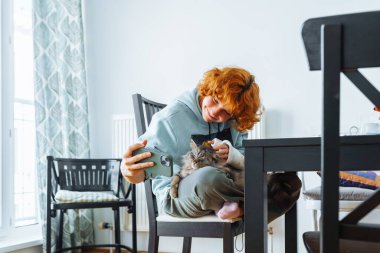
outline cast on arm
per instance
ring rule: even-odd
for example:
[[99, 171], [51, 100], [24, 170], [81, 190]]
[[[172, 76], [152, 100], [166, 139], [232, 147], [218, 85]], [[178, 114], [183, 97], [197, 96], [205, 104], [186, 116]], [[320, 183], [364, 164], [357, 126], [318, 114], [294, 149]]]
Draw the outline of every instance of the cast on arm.
[[222, 141], [216, 138], [214, 139], [213, 140], [213, 147], [224, 144], [228, 145], [229, 149], [228, 157], [226, 163], [232, 166], [237, 169], [243, 170], [244, 168], [244, 155], [236, 148], [232, 145], [230, 141], [226, 140], [224, 140]]
[[244, 168], [244, 155], [230, 143], [230, 141], [226, 140], [225, 140], [221, 142], [223, 143], [221, 144], [225, 144], [229, 146], [229, 154], [226, 163], [232, 166], [237, 169], [243, 170]]

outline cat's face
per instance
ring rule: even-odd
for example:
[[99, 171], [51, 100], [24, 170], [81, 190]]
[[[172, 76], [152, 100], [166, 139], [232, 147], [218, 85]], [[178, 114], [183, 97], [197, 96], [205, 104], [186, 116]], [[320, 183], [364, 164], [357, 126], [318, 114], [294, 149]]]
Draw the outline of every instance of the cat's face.
[[198, 169], [207, 166], [215, 166], [218, 160], [217, 154], [216, 153], [211, 147], [207, 147], [202, 145], [200, 145], [193, 148], [192, 149], [189, 153], [189, 157], [188, 157], [191, 161], [191, 167], [194, 169]]

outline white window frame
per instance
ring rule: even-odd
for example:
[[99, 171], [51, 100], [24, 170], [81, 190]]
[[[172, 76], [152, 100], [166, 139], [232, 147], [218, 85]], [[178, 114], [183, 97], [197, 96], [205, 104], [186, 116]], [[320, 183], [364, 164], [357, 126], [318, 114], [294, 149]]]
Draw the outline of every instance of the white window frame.
[[1, 60], [0, 73], [1, 88], [0, 93], [0, 115], [1, 119], [0, 130], [0, 138], [1, 142], [0, 151], [0, 188], [1, 192], [0, 197], [0, 252], [6, 252], [42, 244], [42, 236], [40, 224], [38, 223], [34, 225], [19, 227], [14, 227], [14, 134], [14, 124], [13, 120], [14, 112], [14, 102], [13, 51], [13, 0], [1, 0], [0, 9], [0, 36], [1, 40], [0, 55]]
[[[13, 203], [12, 197], [13, 187], [13, 169], [11, 156], [13, 152], [11, 133], [10, 131], [13, 127], [13, 123], [12, 116], [13, 106], [11, 102], [13, 97], [12, 85], [10, 85], [13, 81], [13, 76], [12, 47], [11, 36], [13, 24], [11, 9], [12, 9], [12, 3], [9, 0], [1, 1], [1, 39], [2, 43], [1, 48], [1, 108], [1, 138], [2, 142], [1, 149], [1, 190], [2, 195], [1, 198], [1, 218], [0, 237], [10, 233], [10, 229], [12, 226]], [[8, 204], [9, 208], [4, 208]]]

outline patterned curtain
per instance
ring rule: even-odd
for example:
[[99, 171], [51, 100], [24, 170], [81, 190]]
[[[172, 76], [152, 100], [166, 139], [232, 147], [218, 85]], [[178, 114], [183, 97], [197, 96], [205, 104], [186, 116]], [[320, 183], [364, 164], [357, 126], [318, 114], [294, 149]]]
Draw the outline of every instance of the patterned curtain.
[[[89, 143], [89, 130], [87, 92], [85, 69], [84, 42], [82, 16], [82, 0], [33, 0], [34, 49], [35, 99], [36, 121], [37, 162], [39, 195], [44, 242], [44, 249], [46, 252], [46, 156], [51, 155], [55, 157], [78, 158], [86, 158], [90, 156]], [[65, 215], [63, 247], [93, 244], [94, 240], [94, 235], [92, 223], [93, 218], [92, 210], [69, 211]], [[52, 221], [52, 250], [55, 249], [58, 218]]]

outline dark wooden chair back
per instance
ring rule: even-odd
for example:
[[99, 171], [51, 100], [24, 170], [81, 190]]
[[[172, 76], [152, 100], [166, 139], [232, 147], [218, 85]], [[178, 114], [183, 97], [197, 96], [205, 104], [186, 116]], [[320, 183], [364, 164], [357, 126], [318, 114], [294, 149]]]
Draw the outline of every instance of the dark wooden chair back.
[[120, 170], [121, 159], [89, 159], [67, 158], [55, 158], [51, 156], [47, 156], [48, 164], [48, 169], [47, 173], [49, 181], [48, 182], [47, 189], [51, 194], [54, 202], [55, 198], [55, 195], [58, 190], [81, 191], [103, 191], [112, 192], [115, 196], [119, 197], [120, 194], [127, 196], [130, 190], [125, 195], [124, 187], [122, 183], [122, 176]]
[[[308, 19], [303, 25], [302, 34], [309, 62], [310, 70], [322, 70], [323, 80], [323, 122], [321, 144], [322, 196], [321, 232], [320, 239], [320, 252], [339, 252], [339, 239], [373, 242], [379, 242], [380, 226], [366, 226], [358, 223], [363, 217], [380, 203], [380, 189], [339, 222], [338, 216], [339, 202], [338, 186], [340, 162], [340, 139], [339, 135], [340, 123], [340, 73], [344, 74], [374, 105], [380, 108], [380, 92], [359, 72], [359, 68], [380, 67], [380, 11]], [[305, 233], [305, 244], [309, 238], [316, 238], [313, 233]], [[319, 248], [310, 248], [308, 252], [319, 252]], [[372, 252], [367, 248], [362, 248], [362, 252]], [[363, 153], [367, 151], [363, 145]], [[355, 164], [354, 156], [351, 163]], [[366, 231], [364, 237], [362, 231]]]
[[341, 54], [343, 55], [341, 63], [341, 69], [344, 70], [373, 67], [380, 66], [380, 41], [379, 24], [380, 14], [380, 11], [370, 12], [334, 16], [314, 18], [308, 20], [304, 22], [302, 30], [302, 36], [307, 54], [310, 70], [321, 70], [321, 42], [322, 34], [321, 30], [322, 26], [331, 25], [338, 25], [342, 27], [341, 41], [343, 42]]
[[[152, 119], [153, 115], [165, 107], [166, 105], [149, 100], [143, 97], [139, 94], [134, 94], [132, 97], [136, 123], [138, 136], [144, 134]], [[151, 180], [145, 180], [145, 188], [146, 198], [148, 209], [149, 223], [150, 229], [153, 229], [152, 226], [155, 225], [155, 221], [158, 214], [156, 200], [155, 196], [152, 191], [152, 184]]]
[[133, 100], [133, 104], [135, 115], [137, 128], [137, 132], [138, 136], [140, 136], [145, 133], [147, 127], [150, 123], [152, 119], [153, 115], [165, 107], [166, 105], [149, 100], [143, 97], [139, 94], [135, 94], [133, 95], [132, 96]]
[[60, 189], [74, 191], [112, 191], [115, 195], [119, 195], [121, 177], [120, 170], [120, 160], [102, 159], [69, 159], [57, 158], [55, 160], [57, 165]]
[[[337, 71], [345, 74], [362, 93], [375, 105], [380, 108], [380, 93], [358, 70], [359, 68], [380, 67], [380, 11], [371, 12], [325, 17], [309, 19], [303, 24], [302, 35], [308, 59], [310, 70], [320, 70], [328, 68], [334, 58], [336, 62]], [[336, 45], [328, 49], [325, 44], [330, 42]], [[329, 62], [322, 63], [323, 55], [325, 59], [329, 59]], [[331, 30], [338, 30], [339, 32]]]

